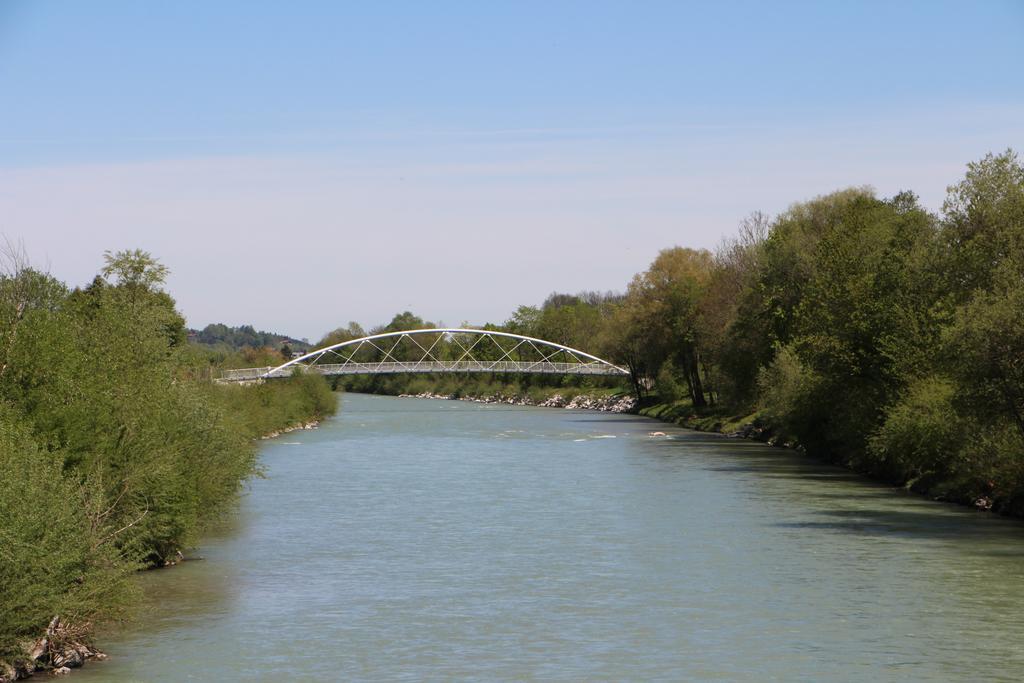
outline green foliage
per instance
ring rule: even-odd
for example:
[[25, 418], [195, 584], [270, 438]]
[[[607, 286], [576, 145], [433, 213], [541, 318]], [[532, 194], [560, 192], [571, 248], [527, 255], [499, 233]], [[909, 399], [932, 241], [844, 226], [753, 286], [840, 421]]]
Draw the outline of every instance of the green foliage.
[[20, 266], [0, 279], [0, 488], [0, 641], [0, 658], [15, 656], [19, 638], [38, 636], [55, 613], [80, 625], [117, 615], [132, 596], [126, 574], [140, 566], [162, 563], [195, 539], [205, 524], [232, 503], [242, 483], [255, 470], [254, 436], [334, 412], [334, 398], [322, 377], [310, 376], [257, 387], [248, 394], [195, 379], [196, 351], [184, 342], [184, 322], [169, 295], [158, 289], [167, 271], [142, 251], [107, 254], [106, 279], [97, 278], [87, 287], [71, 291], [51, 278]]
[[[867, 436], [879, 427], [885, 409], [902, 392], [908, 372], [937, 337], [937, 322], [929, 318], [927, 288], [918, 287], [919, 255], [927, 249], [935, 233], [934, 220], [917, 206], [913, 196], [899, 196], [886, 202], [863, 194], [823, 198], [825, 206], [806, 211], [822, 224], [805, 225], [793, 234], [815, 234], [814, 248], [798, 257], [804, 279], [799, 300], [790, 301], [775, 311], [786, 324], [778, 329], [781, 343], [788, 344], [819, 381], [805, 403], [807, 414], [789, 416], [789, 423], [799, 422], [800, 441], [839, 461], [852, 462], [864, 451]], [[782, 279], [771, 264], [766, 268], [766, 278]], [[792, 245], [788, 250], [798, 254], [800, 245]]]
[[101, 271], [104, 278], [109, 280], [113, 278], [117, 285], [130, 289], [157, 290], [163, 285], [169, 272], [166, 267], [153, 258], [151, 254], [142, 250], [136, 249], [128, 251], [122, 251], [114, 253], [106, 251], [103, 256], [105, 264]]
[[316, 346], [318, 348], [360, 338], [367, 336], [366, 332], [357, 322], [350, 322], [347, 327], [341, 327], [336, 329], [324, 336]]
[[757, 382], [760, 394], [761, 415], [788, 436], [805, 435], [808, 427], [820, 418], [827, 419], [827, 415], [820, 414], [814, 400], [821, 386], [821, 379], [802, 363], [796, 352], [791, 346], [781, 348], [769, 366], [760, 370]]
[[322, 376], [311, 374], [297, 374], [290, 378], [251, 386], [225, 385], [206, 385], [204, 389], [212, 403], [221, 408], [221, 412], [234, 426], [234, 430], [252, 439], [292, 426], [334, 414], [337, 403], [336, 397]]
[[701, 304], [701, 334], [705, 340], [707, 363], [712, 372], [717, 393], [728, 406], [749, 408], [755, 403], [758, 368], [765, 366], [771, 361], [772, 348], [765, 345], [764, 323], [756, 315], [760, 305], [757, 294], [765, 263], [764, 246], [770, 230], [770, 217], [756, 211], [741, 222], [738, 235], [723, 242], [715, 253], [711, 279]]
[[625, 363], [666, 397], [660, 409], [689, 423], [723, 413], [676, 399], [672, 377], [687, 377], [685, 355], [695, 347], [701, 358], [701, 379], [719, 392], [726, 409], [758, 413], [761, 424], [785, 442], [795, 442], [815, 454], [902, 484], [910, 484], [939, 496], [970, 502], [980, 496], [992, 499], [995, 508], [1024, 513], [1024, 168], [1011, 150], [970, 164], [964, 179], [952, 186], [941, 218], [927, 213], [908, 191], [884, 200], [866, 188], [853, 188], [797, 204], [772, 221], [757, 213], [743, 223], [739, 236], [722, 244], [706, 281], [697, 269], [669, 268], [686, 260], [663, 252], [647, 272], [636, 276], [626, 299], [610, 319], [614, 324], [601, 335], [606, 353]]
[[0, 658], [17, 658], [21, 653], [18, 642], [37, 638], [55, 614], [79, 623], [119, 613], [133, 592], [123, 570], [125, 563], [113, 542], [117, 532], [105, 515], [103, 503], [95, 488], [77, 478], [63, 475], [61, 454], [47, 452], [39, 447], [17, 413], [8, 406], [0, 406], [0, 489], [4, 492], [0, 499]]
[[955, 385], [947, 379], [931, 376], [917, 381], [910, 386], [902, 397], [888, 412], [884, 423], [870, 439], [868, 453], [873, 460], [873, 468], [897, 483], [912, 483], [922, 477], [928, 477], [933, 480], [950, 475], [959, 469], [958, 454], [965, 435], [963, 421], [954, 406]]
[[659, 370], [655, 383], [655, 390], [660, 401], [673, 402], [689, 397], [689, 391], [679, 379], [680, 375], [672, 360], [669, 359], [664, 362]]
[[1005, 421], [1015, 426], [1024, 437], [1024, 285], [1023, 275], [1014, 282], [1001, 283], [997, 290], [977, 293], [967, 304], [960, 308], [954, 322], [946, 328], [943, 340], [950, 374], [958, 383], [957, 406], [964, 412], [972, 415], [983, 424]]
[[982, 496], [992, 499], [994, 509], [1024, 517], [1024, 440], [1016, 427], [1005, 422], [996, 422], [979, 429], [970, 428], [958, 454], [960, 465], [958, 476], [946, 482], [949, 489], [946, 497], [967, 501], [972, 501]]
[[947, 245], [943, 253], [943, 266], [948, 278], [947, 286], [960, 302], [978, 291], [990, 290], [1005, 265], [1020, 267], [1024, 254], [1024, 168], [1012, 149], [998, 155], [988, 154], [981, 161], [970, 163], [964, 179], [950, 188], [944, 207], [945, 221], [943, 236]]
[[208, 324], [203, 330], [191, 331], [191, 336], [194, 342], [207, 346], [218, 347], [226, 347], [231, 350], [240, 351], [244, 349], [261, 349], [265, 348], [280, 349], [286, 345], [295, 350], [305, 350], [309, 349], [309, 344], [303, 340], [298, 340], [282, 334], [257, 330], [251, 325], [232, 327], [219, 323]]

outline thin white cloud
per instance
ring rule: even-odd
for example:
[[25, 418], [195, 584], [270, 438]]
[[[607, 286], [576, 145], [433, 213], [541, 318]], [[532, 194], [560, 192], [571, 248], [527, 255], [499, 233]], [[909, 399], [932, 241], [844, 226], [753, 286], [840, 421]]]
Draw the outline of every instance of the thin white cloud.
[[540, 302], [551, 290], [620, 289], [663, 248], [675, 244], [711, 248], [752, 210], [781, 211], [791, 203], [845, 186], [871, 184], [884, 196], [903, 189], [918, 190], [927, 206], [938, 210], [946, 186], [961, 177], [966, 162], [1012, 144], [1021, 127], [993, 127], [953, 137], [949, 130], [964, 123], [954, 117], [916, 127], [890, 126], [883, 136], [871, 125], [833, 129], [829, 135], [767, 129], [724, 135], [692, 134], [562, 141], [526, 146], [498, 133], [488, 142], [457, 145], [444, 142], [411, 148], [344, 148], [311, 156], [234, 156], [117, 163], [0, 168], [0, 233], [24, 240], [30, 253], [72, 284], [86, 283], [98, 269], [103, 250], [139, 247], [153, 252], [172, 269], [170, 289], [193, 326], [211, 322], [246, 323], [311, 338], [351, 319], [374, 325], [406, 307], [425, 317], [450, 323], [502, 320], [519, 304]]

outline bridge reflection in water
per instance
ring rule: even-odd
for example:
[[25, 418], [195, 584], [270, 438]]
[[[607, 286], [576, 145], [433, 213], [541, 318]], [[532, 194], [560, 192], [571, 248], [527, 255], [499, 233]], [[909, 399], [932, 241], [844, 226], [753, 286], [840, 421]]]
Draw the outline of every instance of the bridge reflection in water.
[[315, 350], [275, 367], [271, 366], [228, 370], [219, 378], [219, 382], [245, 382], [288, 377], [297, 372], [313, 372], [327, 376], [344, 375], [411, 373], [502, 373], [622, 376], [629, 374], [627, 370], [583, 351], [545, 340], [504, 332], [463, 328], [432, 328], [385, 333], [344, 341]]

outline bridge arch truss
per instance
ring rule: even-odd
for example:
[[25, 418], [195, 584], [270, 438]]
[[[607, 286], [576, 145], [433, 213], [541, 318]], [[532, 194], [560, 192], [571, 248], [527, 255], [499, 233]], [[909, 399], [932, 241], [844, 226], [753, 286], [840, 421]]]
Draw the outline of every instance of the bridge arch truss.
[[507, 332], [466, 328], [431, 328], [383, 333], [340, 342], [307, 353], [275, 367], [250, 368], [225, 371], [220, 381], [239, 382], [289, 377], [295, 372], [313, 372], [328, 376], [407, 373], [504, 373], [618, 376], [629, 375], [627, 370], [588, 353], [557, 343]]

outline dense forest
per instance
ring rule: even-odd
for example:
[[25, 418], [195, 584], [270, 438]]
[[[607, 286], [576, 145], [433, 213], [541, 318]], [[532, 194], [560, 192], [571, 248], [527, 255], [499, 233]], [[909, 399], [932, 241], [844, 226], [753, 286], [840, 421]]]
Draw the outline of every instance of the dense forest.
[[[487, 326], [579, 347], [630, 368], [633, 390], [646, 403], [668, 408], [654, 414], [753, 422], [784, 443], [891, 482], [949, 499], [1024, 515], [1024, 168], [1011, 150], [969, 164], [965, 176], [949, 188], [940, 216], [925, 210], [911, 191], [881, 198], [868, 188], [847, 189], [793, 205], [779, 216], [751, 215], [714, 252], [678, 247], [663, 250], [646, 271], [635, 276], [623, 293], [553, 294], [540, 306], [520, 306], [504, 324]], [[446, 393], [474, 393], [512, 384], [512, 391], [528, 392], [538, 387], [578, 383], [571, 379], [491, 377], [435, 378], [393, 376], [349, 380], [351, 389], [399, 393], [441, 382]], [[407, 311], [376, 332], [432, 326]], [[336, 342], [365, 334], [357, 324], [331, 332], [321, 343]]]
[[167, 270], [143, 251], [107, 254], [105, 268], [88, 286], [73, 289], [37, 270], [33, 270], [15, 248], [6, 255], [7, 271], [0, 276], [0, 496], [0, 678], [11, 675], [11, 666], [32, 667], [25, 653], [57, 615], [64, 627], [49, 636], [51, 653], [59, 641], [87, 639], [93, 622], [125, 615], [136, 597], [129, 575], [137, 569], [168, 563], [234, 500], [242, 482], [255, 471], [255, 436], [334, 412], [335, 400], [323, 379], [312, 375], [254, 387], [227, 387], [196, 379], [195, 369], [210, 363], [202, 350], [186, 343], [186, 324], [162, 286]]

